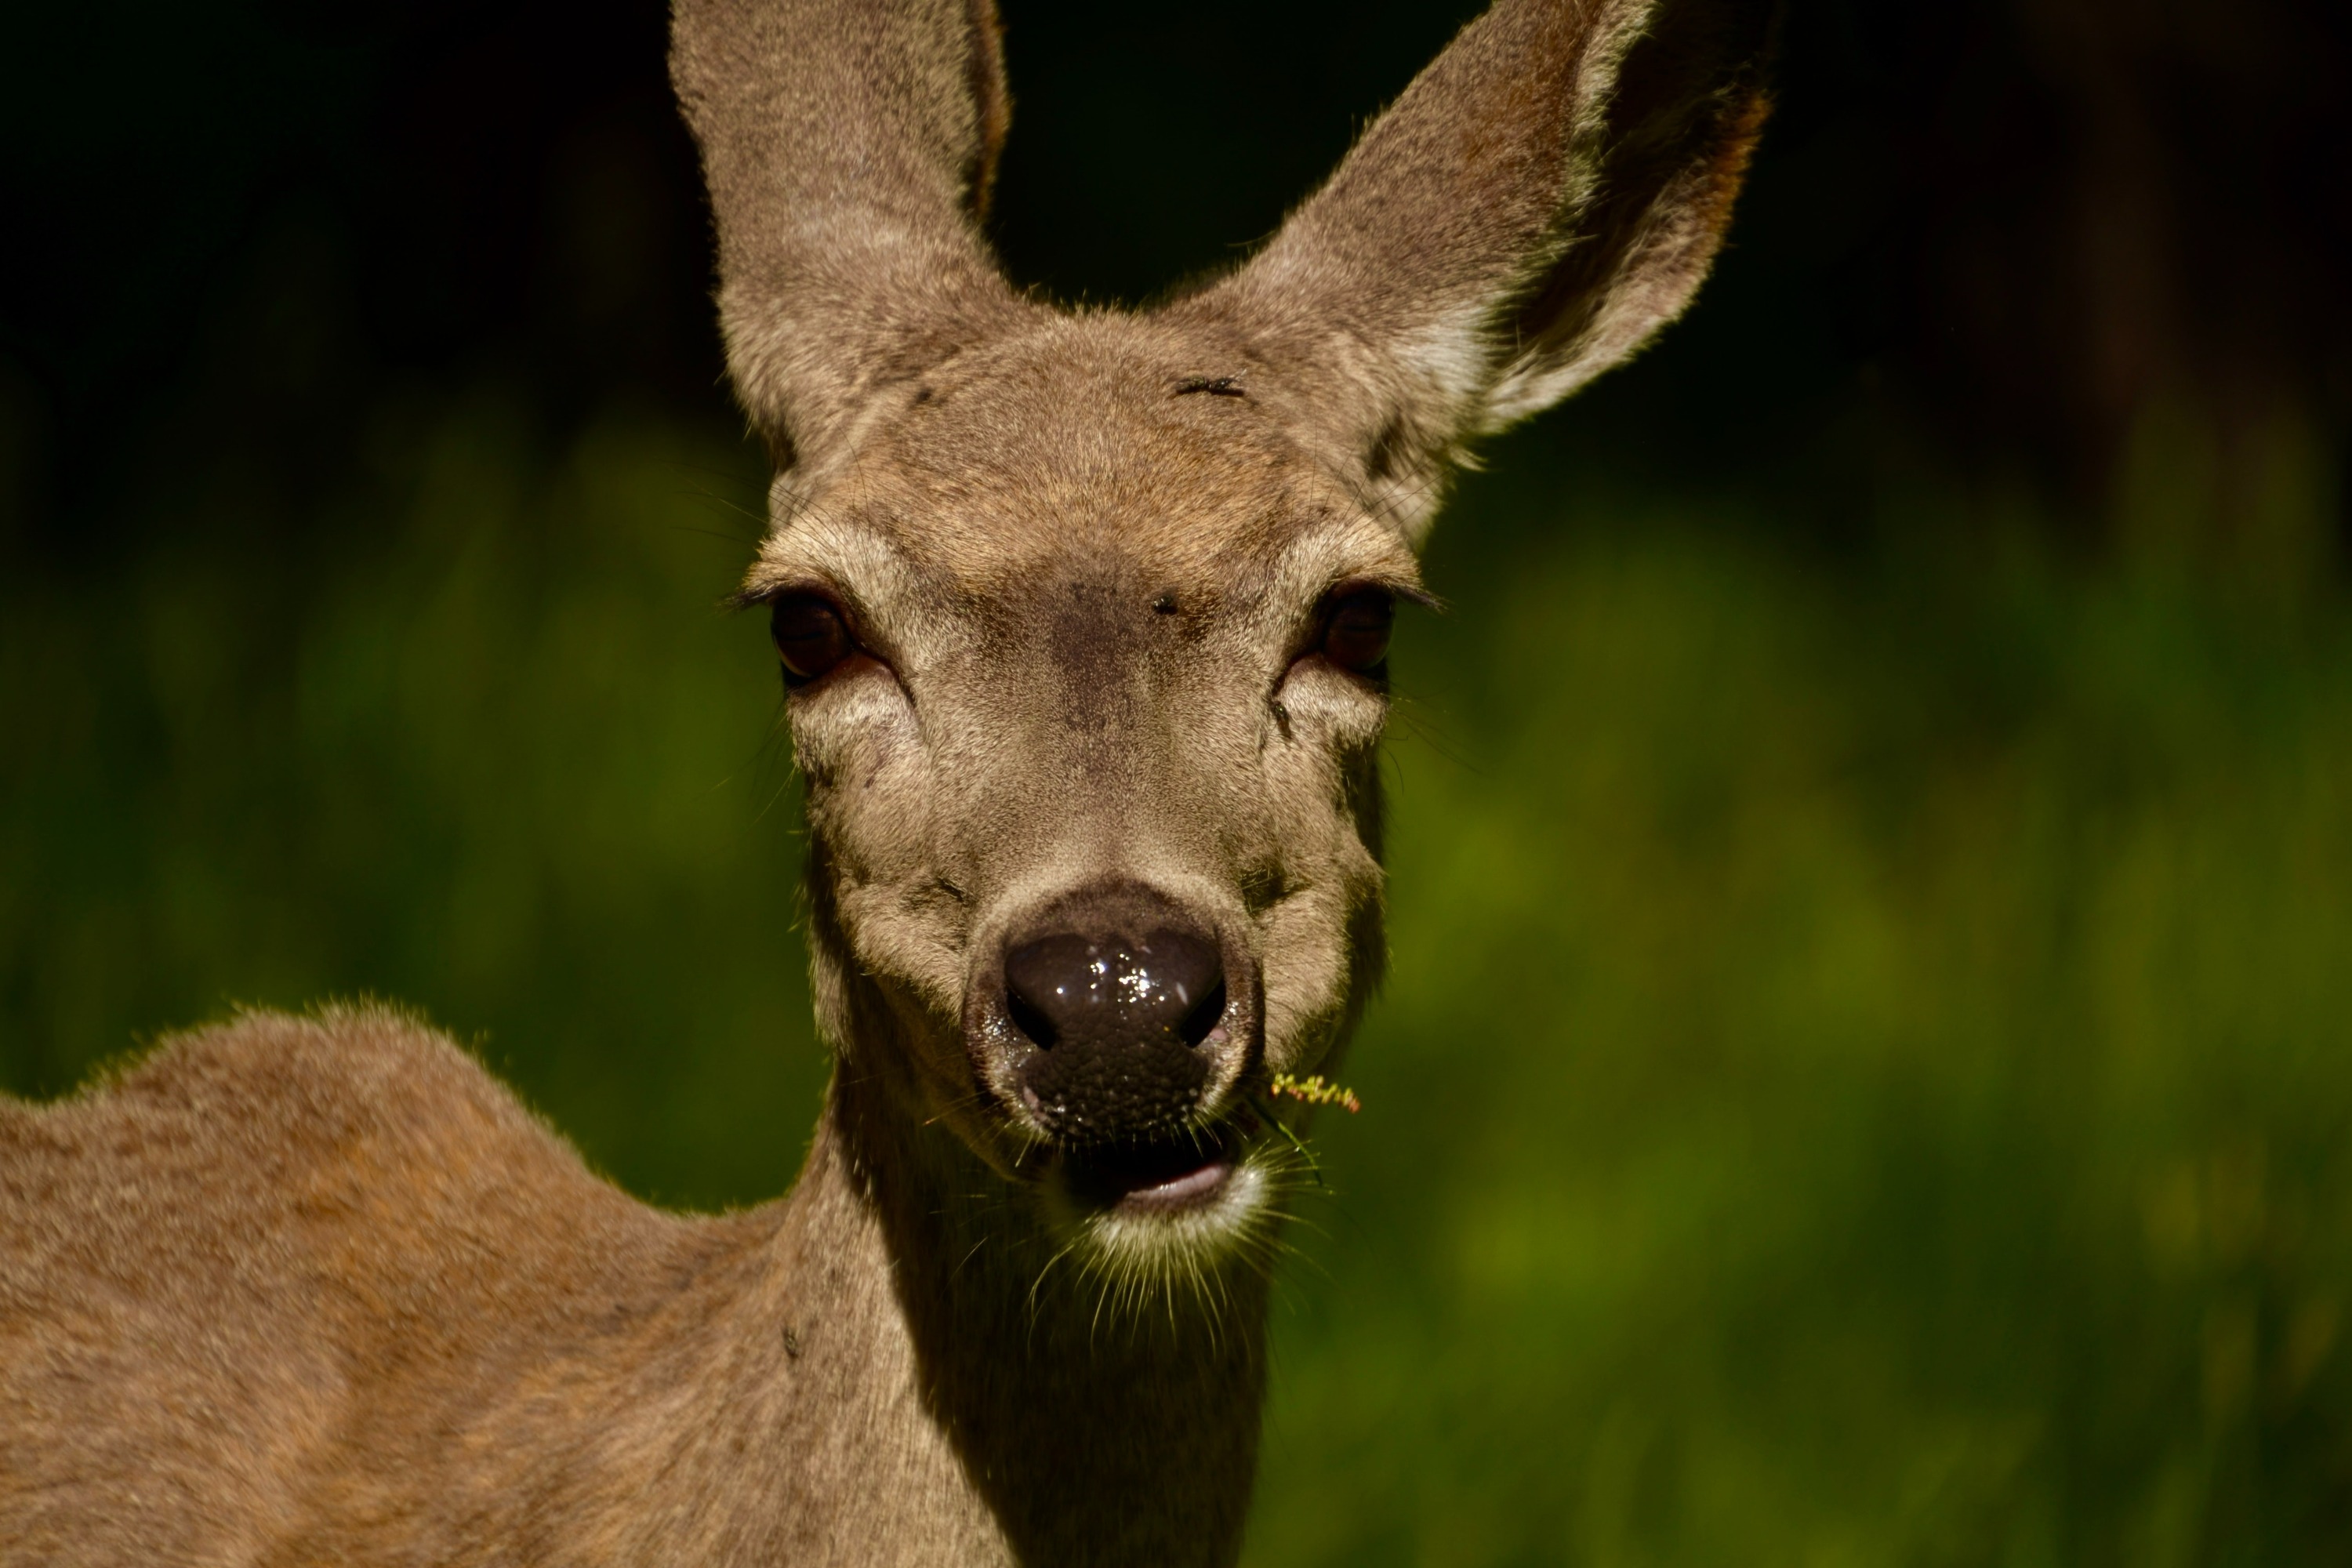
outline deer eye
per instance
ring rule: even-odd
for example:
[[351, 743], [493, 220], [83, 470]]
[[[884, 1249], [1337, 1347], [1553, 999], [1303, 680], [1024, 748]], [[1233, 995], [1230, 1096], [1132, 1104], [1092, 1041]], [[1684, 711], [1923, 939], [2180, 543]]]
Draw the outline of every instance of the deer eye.
[[771, 632], [788, 684], [797, 686], [812, 681], [840, 665], [856, 648], [838, 608], [822, 597], [808, 594], [792, 594], [777, 599], [772, 607]]
[[1333, 601], [1325, 624], [1321, 651], [1331, 663], [1359, 673], [1372, 671], [1386, 658], [1394, 614], [1394, 598], [1388, 591], [1378, 589], [1362, 589], [1346, 593]]

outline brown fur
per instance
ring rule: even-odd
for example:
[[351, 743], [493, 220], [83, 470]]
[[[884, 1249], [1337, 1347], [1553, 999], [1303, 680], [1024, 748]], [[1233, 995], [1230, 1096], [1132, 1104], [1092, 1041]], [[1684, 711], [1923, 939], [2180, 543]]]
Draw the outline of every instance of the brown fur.
[[1231, 1563], [1247, 1506], [1264, 1379], [1265, 1259], [1287, 1180], [1276, 1140], [1254, 1134], [1228, 1203], [1183, 1221], [1105, 1218], [1055, 1184], [1055, 1140], [1022, 1104], [988, 1015], [1009, 934], [1108, 881], [1149, 889], [1224, 943], [1235, 1031], [1197, 1110], [1202, 1130], [1253, 1128], [1240, 1105], [1265, 1074], [1331, 1063], [1376, 978], [1381, 952], [1377, 747], [1383, 685], [1316, 656], [1319, 607], [1345, 584], [1416, 591], [1413, 551], [1462, 445], [1573, 390], [1683, 309], [1711, 259], [1759, 121], [1763, 21], [1732, 1], [1507, 0], [1463, 33], [1253, 263], [1150, 314], [1064, 313], [1010, 290], [978, 236], [1007, 104], [988, 0], [678, 0], [672, 72], [703, 154], [718, 226], [721, 318], [737, 388], [778, 460], [773, 526], [744, 591], [834, 596], [869, 653], [789, 698], [812, 830], [811, 930], [820, 1020], [840, 1059], [806, 1171], [776, 1205], [717, 1219], [660, 1214], [602, 1184], [468, 1058], [417, 1024], [379, 1008], [246, 1017], [169, 1042], [136, 1068], [64, 1105], [0, 1105], [0, 1560], [11, 1563]]

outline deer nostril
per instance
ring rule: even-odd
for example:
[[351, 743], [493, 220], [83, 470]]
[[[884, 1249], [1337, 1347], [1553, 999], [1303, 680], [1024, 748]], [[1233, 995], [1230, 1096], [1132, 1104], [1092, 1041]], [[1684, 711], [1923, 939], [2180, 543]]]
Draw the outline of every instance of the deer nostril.
[[1007, 995], [1008, 1012], [1016, 1028], [1034, 1045], [1050, 1049], [1056, 1040], [1059, 1033], [1046, 1015], [1016, 986], [1008, 984]]
[[1181, 1024], [1178, 1032], [1188, 1046], [1199, 1048], [1221, 1022], [1226, 1006], [1226, 994], [1224, 984], [1221, 976]]

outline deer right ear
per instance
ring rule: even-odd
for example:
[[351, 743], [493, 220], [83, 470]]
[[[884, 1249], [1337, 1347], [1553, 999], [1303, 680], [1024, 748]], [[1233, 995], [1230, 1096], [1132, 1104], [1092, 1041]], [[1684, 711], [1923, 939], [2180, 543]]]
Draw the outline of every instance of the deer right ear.
[[1711, 264], [1765, 111], [1760, 79], [1777, 8], [1771, 0], [1503, 0], [1467, 27], [1367, 132], [1330, 180], [1237, 275], [1172, 308], [1228, 325], [1303, 393], [1343, 461], [1358, 465], [1370, 501], [1417, 544], [1463, 444], [1550, 405], [1631, 354], [1685, 306]]
[[857, 411], [886, 385], [910, 378], [1025, 315], [979, 234], [1009, 115], [994, 0], [675, 0], [670, 63], [672, 81], [700, 153], [718, 229], [719, 311], [731, 379], [781, 469], [820, 469], [838, 457]]

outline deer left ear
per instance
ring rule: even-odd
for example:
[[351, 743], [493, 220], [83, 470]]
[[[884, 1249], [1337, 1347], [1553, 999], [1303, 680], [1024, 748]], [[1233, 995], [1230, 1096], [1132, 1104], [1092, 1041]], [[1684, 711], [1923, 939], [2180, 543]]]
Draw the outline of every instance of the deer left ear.
[[673, 0], [671, 73], [682, 110], [699, 148], [717, 227], [720, 317], [731, 379], [781, 471], [820, 472], [848, 450], [862, 411], [883, 388], [912, 380], [963, 348], [1028, 324], [1035, 312], [1005, 284], [981, 231], [1008, 115], [995, 0]]
[[1368, 497], [1414, 542], [1424, 533], [1446, 470], [1469, 441], [1549, 405], [1633, 353], [1685, 307], [1713, 261], [1767, 108], [1760, 79], [1778, 8], [1769, 0], [1503, 0], [1465, 29], [1366, 133], [1323, 189], [1289, 219], [1264, 252], [1232, 278], [1172, 309], [1232, 327], [1325, 419], [1339, 458], [1360, 466]]

